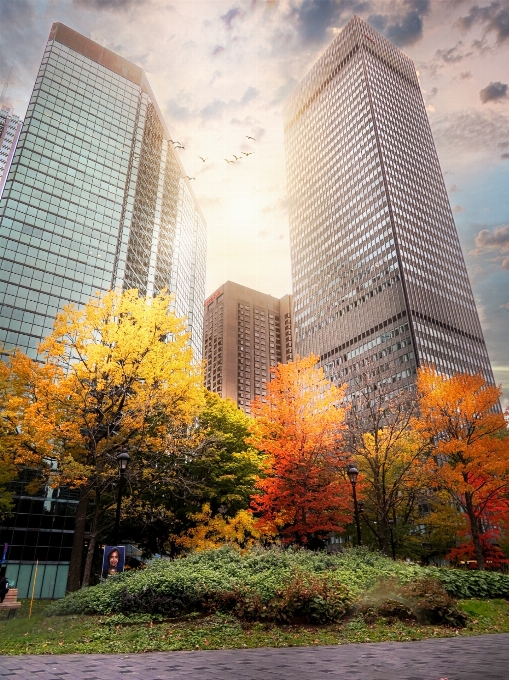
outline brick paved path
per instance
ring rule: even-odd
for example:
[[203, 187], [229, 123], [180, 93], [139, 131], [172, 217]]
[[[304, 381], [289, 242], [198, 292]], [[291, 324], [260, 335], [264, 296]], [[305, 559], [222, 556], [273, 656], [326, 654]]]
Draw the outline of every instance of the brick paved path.
[[134, 680], [314, 680], [328, 677], [349, 680], [447, 680], [509, 680], [509, 634], [481, 636], [399, 643], [374, 643], [305, 648], [268, 648], [249, 650], [229, 650], [133, 654], [123, 655], [1, 656], [0, 661], [0, 679], [5, 680], [114, 680], [120, 678]]

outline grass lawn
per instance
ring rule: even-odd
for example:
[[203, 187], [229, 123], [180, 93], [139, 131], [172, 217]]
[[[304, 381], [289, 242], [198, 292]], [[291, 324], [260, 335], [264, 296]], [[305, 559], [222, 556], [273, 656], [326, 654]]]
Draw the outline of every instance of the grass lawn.
[[390, 624], [381, 619], [376, 624], [368, 625], [357, 617], [341, 623], [320, 626], [259, 624], [241, 625], [237, 619], [226, 615], [216, 615], [205, 617], [190, 617], [184, 620], [160, 620], [145, 614], [128, 617], [120, 615], [106, 617], [84, 616], [44, 617], [44, 610], [48, 603], [41, 601], [35, 601], [32, 619], [28, 618], [29, 602], [25, 600], [14, 619], [7, 620], [7, 612], [0, 611], [0, 654], [119, 653], [180, 650], [302, 646], [367, 642], [416, 640], [434, 637], [509, 632], [509, 602], [505, 600], [471, 600], [461, 600], [458, 605], [471, 617], [467, 628], [458, 630], [440, 626], [429, 626], [399, 622]]

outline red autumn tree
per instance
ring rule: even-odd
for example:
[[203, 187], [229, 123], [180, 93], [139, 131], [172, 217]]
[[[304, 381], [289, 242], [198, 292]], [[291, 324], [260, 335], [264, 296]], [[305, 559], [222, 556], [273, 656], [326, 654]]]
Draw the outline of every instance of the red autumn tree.
[[465, 515], [474, 553], [480, 570], [485, 568], [486, 555], [482, 535], [485, 530], [493, 527], [486, 526], [486, 518], [492, 509], [497, 507], [497, 523], [507, 517], [508, 507], [506, 499], [509, 492], [509, 439], [501, 436], [506, 427], [504, 416], [500, 411], [498, 402], [501, 392], [499, 388], [487, 384], [481, 375], [457, 374], [450, 378], [440, 375], [431, 368], [420, 369], [417, 384], [421, 415], [414, 425], [422, 436], [426, 436], [433, 446], [434, 478], [437, 487], [448, 491], [454, 504], [459, 506]]
[[287, 543], [307, 544], [312, 538], [324, 538], [328, 532], [340, 532], [351, 520], [351, 492], [344, 474], [345, 462], [341, 449], [345, 410], [341, 405], [345, 388], [338, 389], [325, 379], [322, 369], [316, 369], [317, 357], [311, 356], [272, 369], [273, 379], [268, 384], [265, 398], [252, 403], [253, 424], [250, 442], [264, 454], [263, 475], [256, 484], [259, 494], [253, 497], [252, 508], [258, 516], [257, 528], [264, 533], [277, 536]]

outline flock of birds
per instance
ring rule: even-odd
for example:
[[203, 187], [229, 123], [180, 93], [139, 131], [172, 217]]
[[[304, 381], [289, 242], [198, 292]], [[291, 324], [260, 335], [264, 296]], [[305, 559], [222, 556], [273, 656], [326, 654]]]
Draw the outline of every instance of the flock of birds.
[[[236, 162], [242, 160], [242, 156], [247, 157], [253, 154], [255, 152], [246, 152], [242, 151], [240, 156], [233, 154], [234, 161], [226, 158], [224, 159], [228, 164]], [[175, 141], [171, 139], [169, 141], [173, 144], [175, 149], [185, 150], [185, 147], [177, 140]], [[250, 136], [246, 135], [246, 138], [255, 142], [256, 142], [256, 139]], [[204, 163], [209, 159], [198, 156], [199, 159]], [[191, 177], [186, 175], [186, 179], [191, 180], [195, 180], [195, 177]]]

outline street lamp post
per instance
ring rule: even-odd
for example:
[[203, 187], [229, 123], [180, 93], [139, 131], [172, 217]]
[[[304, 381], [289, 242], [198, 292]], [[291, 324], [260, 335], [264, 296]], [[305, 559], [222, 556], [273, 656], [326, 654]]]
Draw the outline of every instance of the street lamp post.
[[121, 503], [125, 480], [125, 475], [130, 459], [129, 453], [123, 449], [117, 457], [117, 462], [119, 470], [120, 479], [119, 480], [119, 486], [117, 503], [114, 536], [114, 542], [116, 546], [119, 541], [120, 515], [121, 507]]
[[392, 519], [388, 519], [387, 522], [389, 527], [390, 533], [391, 544], [392, 558], [394, 560], [396, 560], [395, 551], [393, 532], [394, 520]]
[[361, 530], [360, 526], [359, 509], [357, 499], [356, 490], [356, 486], [358, 474], [358, 470], [352, 462], [347, 468], [347, 473], [351, 483], [352, 487], [352, 491], [354, 503], [354, 512], [356, 525], [357, 535], [357, 542], [359, 546], [362, 545]]

